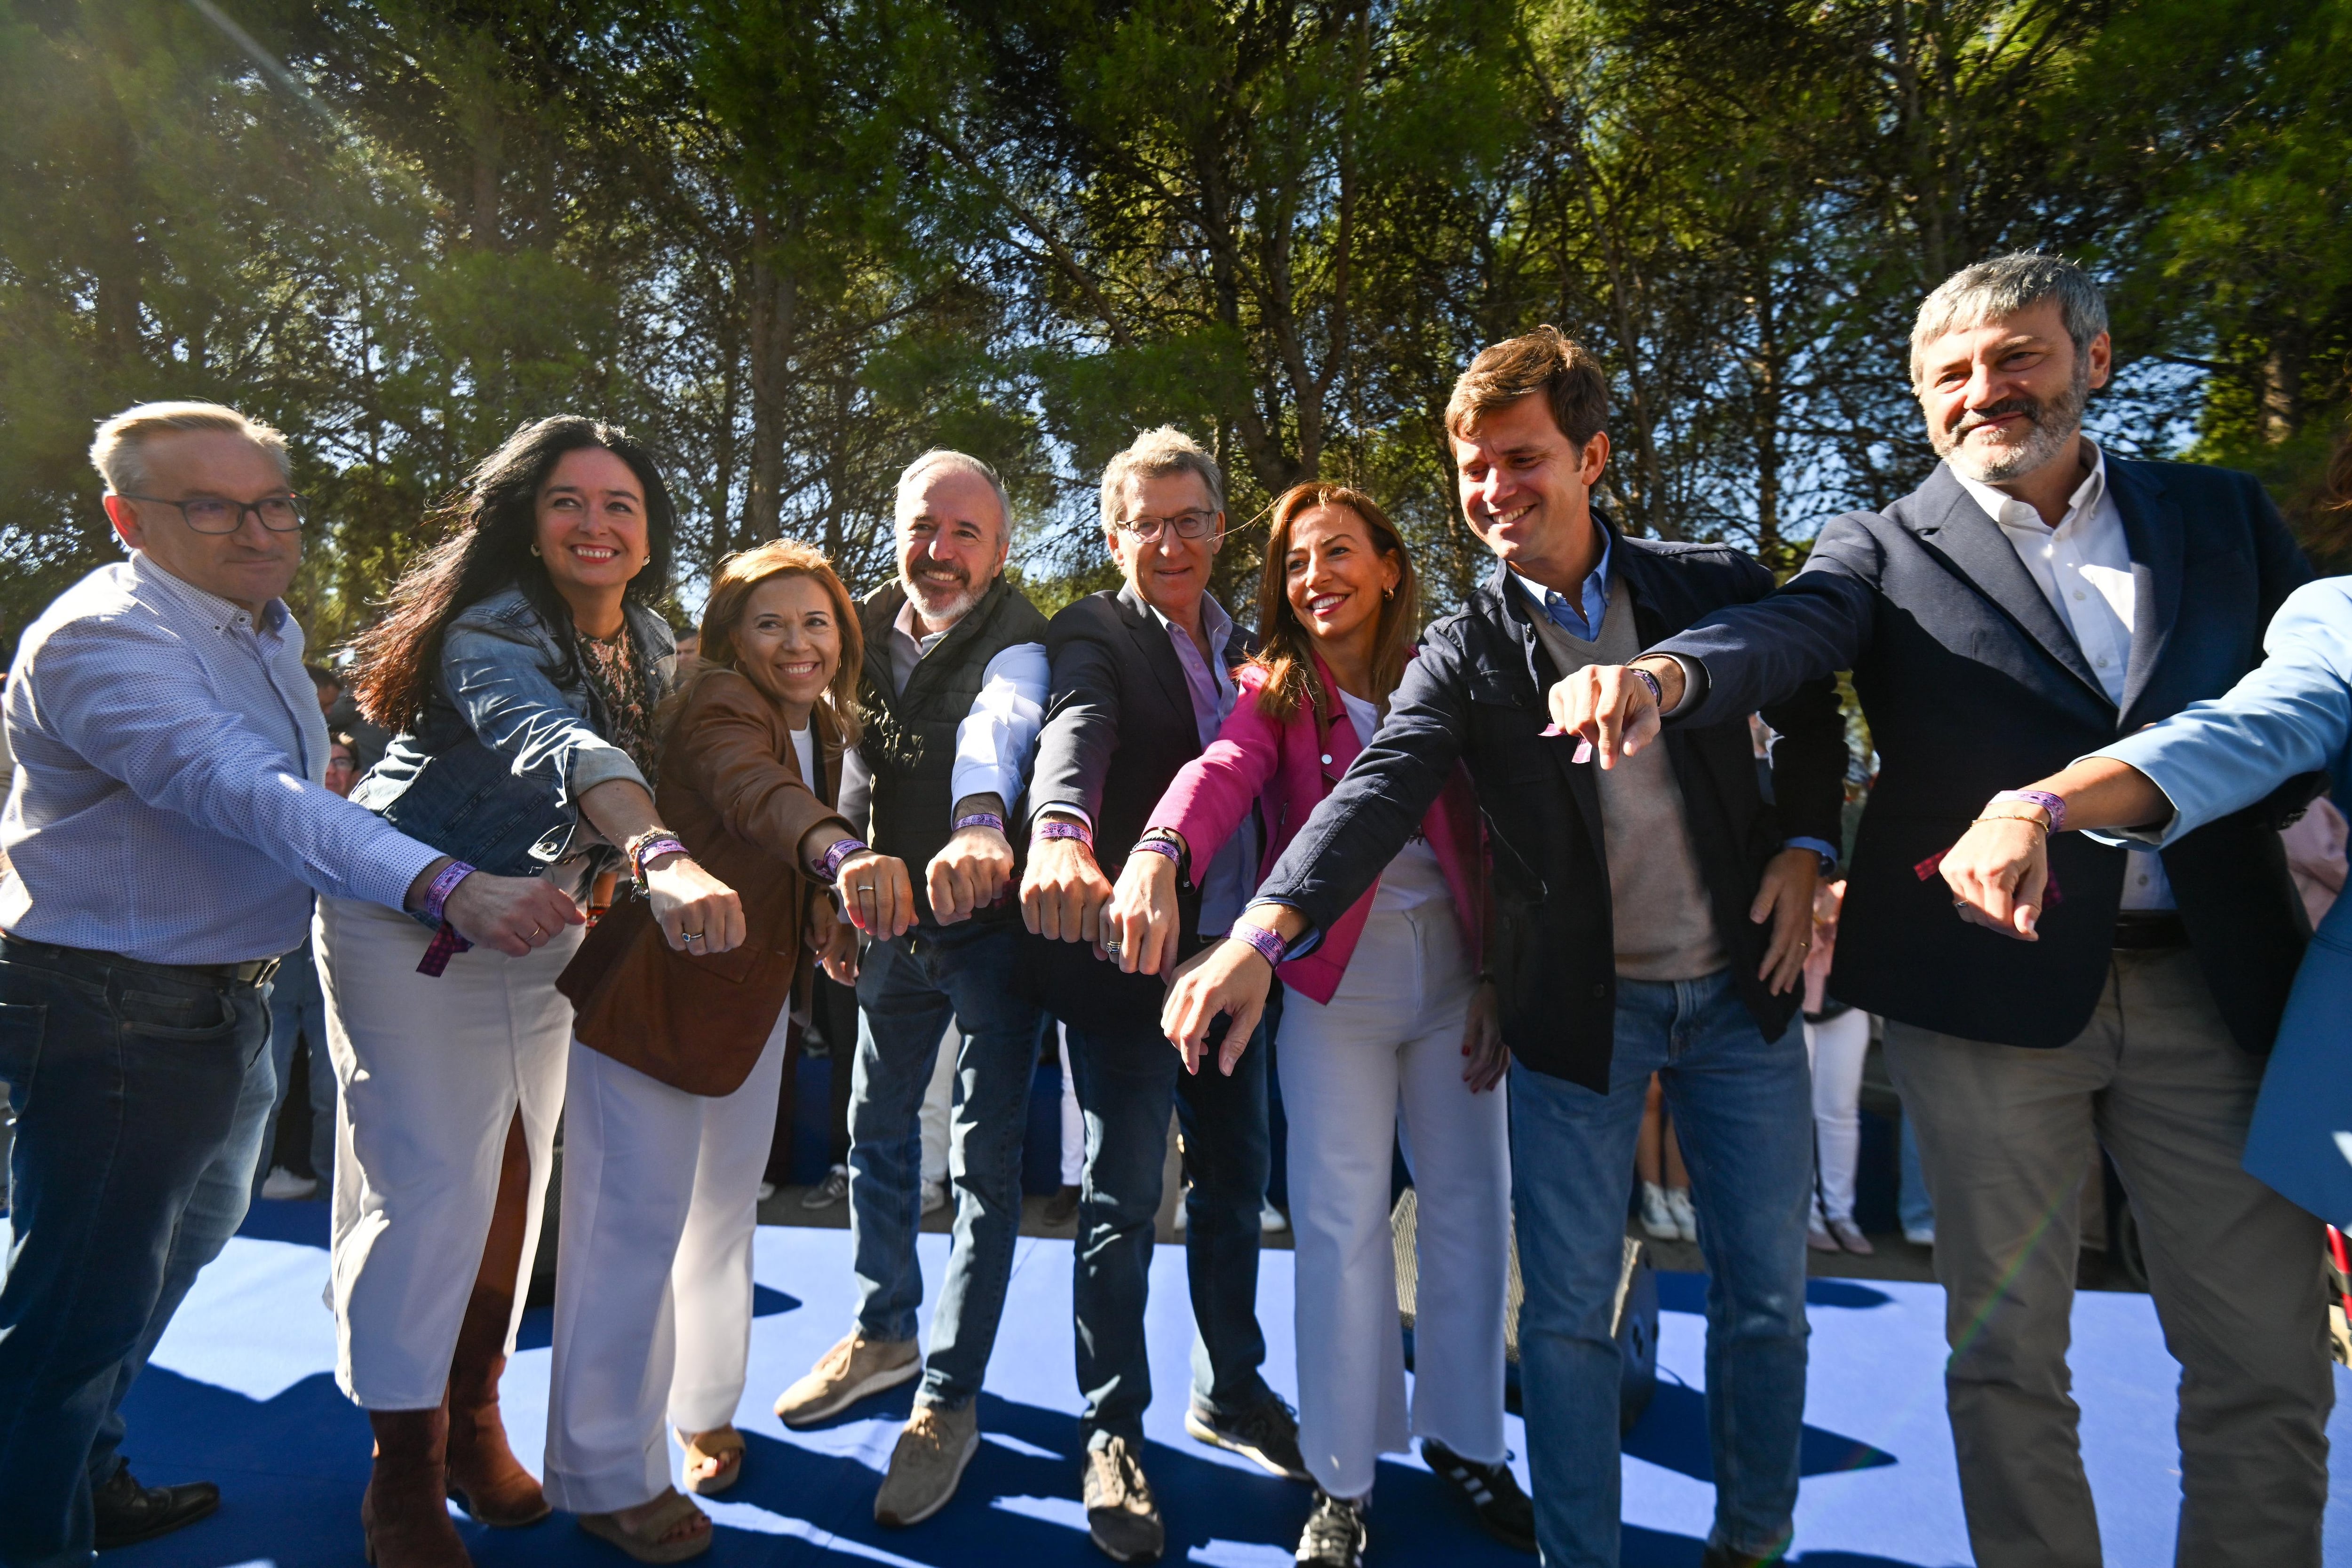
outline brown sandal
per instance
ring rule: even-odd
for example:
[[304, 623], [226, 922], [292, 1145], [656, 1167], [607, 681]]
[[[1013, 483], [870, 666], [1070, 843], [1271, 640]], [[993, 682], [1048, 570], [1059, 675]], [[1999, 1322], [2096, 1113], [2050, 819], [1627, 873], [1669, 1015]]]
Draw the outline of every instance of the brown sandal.
[[[676, 1433], [685, 1451], [686, 1491], [702, 1496], [725, 1491], [741, 1477], [746, 1445], [739, 1430], [730, 1426], [698, 1434]], [[709, 1476], [698, 1478], [694, 1473], [698, 1467], [707, 1462], [717, 1467]]]
[[705, 1553], [711, 1546], [714, 1532], [710, 1528], [673, 1542], [663, 1538], [689, 1518], [708, 1518], [688, 1499], [672, 1488], [653, 1501], [653, 1511], [633, 1531], [622, 1527], [615, 1513], [583, 1513], [577, 1516], [582, 1530], [614, 1545], [639, 1563], [661, 1564], [678, 1563]]

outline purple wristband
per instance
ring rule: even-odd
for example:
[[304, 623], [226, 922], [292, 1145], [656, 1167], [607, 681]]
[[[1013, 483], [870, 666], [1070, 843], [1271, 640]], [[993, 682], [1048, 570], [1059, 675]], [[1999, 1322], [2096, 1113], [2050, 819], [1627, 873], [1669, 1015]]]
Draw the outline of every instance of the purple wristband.
[[478, 869], [469, 864], [454, 860], [434, 878], [427, 889], [420, 913], [425, 921], [436, 926], [444, 924], [446, 901], [457, 886]]
[[2063, 830], [2066, 809], [2063, 799], [2052, 792], [2034, 790], [2003, 790], [1996, 794], [1989, 804], [2007, 800], [2018, 800], [2042, 807], [2050, 817], [2049, 831], [2053, 834]]
[[817, 868], [823, 881], [828, 884], [837, 881], [843, 862], [856, 854], [867, 852], [869, 845], [852, 837], [845, 837], [833, 843], [820, 858]]
[[983, 827], [992, 829], [1001, 834], [1004, 833], [1006, 826], [1004, 819], [1000, 815], [991, 812], [975, 812], [955, 819], [950, 831], [960, 831], [970, 827]]
[[1137, 841], [1130, 852], [1150, 852], [1160, 854], [1176, 862], [1181, 870], [1182, 855], [1175, 841], [1163, 837], [1148, 837]]
[[1276, 931], [1238, 919], [1229, 933], [1229, 938], [1250, 946], [1273, 967], [1279, 967], [1288, 945]]
[[1083, 843], [1091, 851], [1093, 844], [1093, 836], [1089, 828], [1076, 822], [1048, 821], [1039, 823], [1034, 831], [1034, 838], [1040, 840], [1073, 840]]
[[1648, 689], [1654, 705], [1662, 713], [1664, 707], [1661, 683], [1653, 673], [1636, 666], [1629, 666], [1630, 673], [1641, 680]]
[[686, 846], [673, 835], [640, 839], [635, 846], [631, 867], [634, 878], [641, 886], [646, 883], [651, 859], [668, 854], [687, 855]]

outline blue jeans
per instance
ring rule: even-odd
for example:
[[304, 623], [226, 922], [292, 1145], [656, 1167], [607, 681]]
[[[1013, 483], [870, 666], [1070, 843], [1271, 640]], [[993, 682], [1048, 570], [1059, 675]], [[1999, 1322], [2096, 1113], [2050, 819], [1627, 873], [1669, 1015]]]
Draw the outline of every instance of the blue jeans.
[[1906, 1108], [1900, 1121], [1900, 1172], [1898, 1190], [1898, 1221], [1906, 1232], [1931, 1229], [1935, 1222], [1935, 1210], [1925, 1182], [1914, 1118]]
[[310, 945], [307, 939], [302, 946], [285, 956], [273, 980], [269, 1000], [272, 1019], [268, 1052], [275, 1077], [275, 1092], [260, 1137], [251, 1183], [257, 1194], [269, 1170], [299, 1038], [310, 1051], [309, 1096], [312, 1113], [309, 1157], [313, 1175], [324, 1184], [332, 1181], [335, 1131], [336, 1081], [327, 1048], [324, 1000]]
[[1259, 1372], [1266, 1351], [1255, 1305], [1263, 1206], [1270, 1173], [1266, 1060], [1271, 1030], [1263, 1022], [1230, 1078], [1217, 1071], [1213, 1049], [1198, 1074], [1185, 1074], [1153, 1011], [1113, 1035], [1067, 1029], [1067, 1042], [1086, 1135], [1074, 1284], [1077, 1381], [1087, 1405], [1080, 1427], [1089, 1448], [1118, 1436], [1139, 1445], [1151, 1388], [1144, 1319], [1171, 1106], [1180, 1120], [1192, 1186], [1186, 1200], [1188, 1285], [1197, 1328], [1192, 1354], [1193, 1402], [1220, 1416], [1234, 1416], [1274, 1397]]
[[0, 1561], [14, 1568], [89, 1563], [92, 1548], [91, 1488], [118, 1469], [119, 1404], [198, 1270], [218, 1252], [244, 1214], [249, 1173], [274, 1088], [265, 1045], [269, 1019], [262, 988], [207, 981], [101, 954], [0, 940], [0, 1067], [18, 1117], [12, 1163], [14, 1252], [0, 1294]]
[[1619, 1562], [1622, 1469], [1619, 1427], [1622, 1357], [1612, 1331], [1635, 1145], [1649, 1075], [1658, 1071], [1687, 1167], [1708, 1276], [1706, 1369], [1709, 1431], [1718, 1500], [1709, 1544], [1765, 1557], [1786, 1546], [1796, 1497], [1807, 1357], [1805, 1236], [1812, 1172], [1811, 1092], [1804, 1046], [1793, 1026], [1777, 1041], [1765, 1041], [1725, 973], [1671, 984], [1620, 980], [1608, 1094], [1514, 1065], [1510, 1088], [1515, 1221], [1526, 1294], [1518, 1330], [1537, 1536], [1547, 1568], [1612, 1568]]
[[870, 1338], [913, 1340], [924, 1290], [915, 1245], [920, 1219], [920, 1108], [943, 1036], [952, 1019], [961, 1032], [950, 1173], [958, 1198], [950, 1255], [934, 1317], [920, 1400], [955, 1410], [979, 1393], [1003, 1310], [1021, 1220], [1020, 1166], [1030, 1088], [1041, 1050], [1045, 1016], [1013, 991], [1017, 925], [994, 921], [943, 927], [919, 926], [894, 941], [877, 941], [867, 947], [858, 981], [859, 1025], [850, 1106], [849, 1193], [854, 1270], [861, 1293], [857, 1327]]

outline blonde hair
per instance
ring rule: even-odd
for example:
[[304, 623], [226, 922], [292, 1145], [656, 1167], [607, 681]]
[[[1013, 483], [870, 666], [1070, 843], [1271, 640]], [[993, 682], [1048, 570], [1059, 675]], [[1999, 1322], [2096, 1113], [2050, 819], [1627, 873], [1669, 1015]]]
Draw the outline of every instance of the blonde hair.
[[1188, 472], [1202, 479], [1209, 494], [1213, 509], [1222, 514], [1225, 508], [1222, 472], [1213, 457], [1197, 442], [1171, 424], [1139, 434], [1130, 445], [1112, 457], [1106, 465], [1101, 481], [1100, 500], [1102, 522], [1107, 532], [1118, 523], [1123, 486], [1129, 477], [1156, 477]]
[[123, 495], [146, 490], [149, 481], [143, 459], [145, 443], [172, 431], [216, 430], [241, 435], [271, 455], [282, 477], [290, 476], [290, 460], [285, 437], [278, 430], [221, 404], [197, 401], [170, 401], [139, 404], [110, 417], [99, 426], [88, 455], [111, 494]]
[[[847, 743], [856, 744], [863, 728], [856, 696], [864, 653], [862, 626], [855, 602], [824, 556], [814, 547], [793, 539], [781, 538], [724, 558], [714, 574], [699, 628], [701, 643], [698, 659], [707, 669], [736, 669], [739, 653], [735, 633], [752, 591], [762, 583], [777, 577], [803, 576], [816, 580], [831, 600], [842, 639], [841, 661], [827, 687], [827, 699]], [[694, 682], [682, 685], [680, 697]]]

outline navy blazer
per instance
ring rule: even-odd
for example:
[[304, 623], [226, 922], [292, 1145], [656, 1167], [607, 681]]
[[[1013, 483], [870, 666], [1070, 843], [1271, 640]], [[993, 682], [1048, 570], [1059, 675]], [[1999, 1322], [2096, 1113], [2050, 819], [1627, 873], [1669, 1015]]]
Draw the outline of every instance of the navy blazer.
[[[1492, 863], [1488, 962], [1498, 988], [1504, 1040], [1525, 1067], [1604, 1092], [1610, 1081], [1616, 984], [1610, 886], [1593, 763], [1575, 764], [1573, 737], [1547, 737], [1549, 688], [1562, 676], [1536, 635], [1527, 598], [1499, 565], [1461, 612], [1431, 624], [1378, 733], [1284, 852], [1258, 896], [1297, 907], [1319, 933], [1354, 904], [1403, 847], [1460, 760], [1466, 764], [1486, 824]], [[1768, 1040], [1782, 1037], [1799, 1002], [1795, 992], [1771, 997], [1757, 977], [1770, 931], [1747, 919], [1764, 866], [1790, 836], [1838, 841], [1846, 749], [1834, 683], [1826, 675], [1793, 685], [1763, 714], [1782, 737], [1772, 760], [1777, 808], [1762, 798], [1745, 710], [1705, 726], [1680, 727], [1667, 737], [1668, 756], [1684, 799], [1690, 838], [1740, 998]], [[1728, 547], [1672, 544], [1617, 537], [1612, 568], [1625, 581], [1641, 638], [1654, 641], [1725, 605], [1759, 599], [1774, 588], [1769, 572]]]
[[[2119, 710], [2004, 534], [1946, 466], [1883, 513], [1846, 513], [1824, 527], [1804, 569], [1768, 600], [1715, 615], [1656, 646], [1703, 666], [1705, 696], [1669, 725], [1711, 725], [1830, 672], [1850, 670], [1882, 767], [1858, 830], [1829, 991], [1844, 1003], [1937, 1032], [2020, 1046], [2058, 1048], [2087, 1027], [2106, 978], [2128, 852], [2071, 832], [2056, 837], [2050, 858], [2057, 890], [2030, 945], [1962, 922], [1931, 861], [1957, 840], [1995, 791], [2019, 787], [2198, 700], [2220, 696], [2260, 661], [2262, 633], [2280, 603], [2312, 574], [2275, 508], [2253, 476], [2214, 467], [2108, 457], [2105, 474], [2128, 539], [2137, 596], [2130, 664]], [[2212, 823], [2163, 852], [2180, 915], [2233, 1039], [2251, 1051], [2269, 1049], [2305, 940], [2305, 924], [2273, 829], [2312, 793], [2308, 779], [2282, 797]]]

